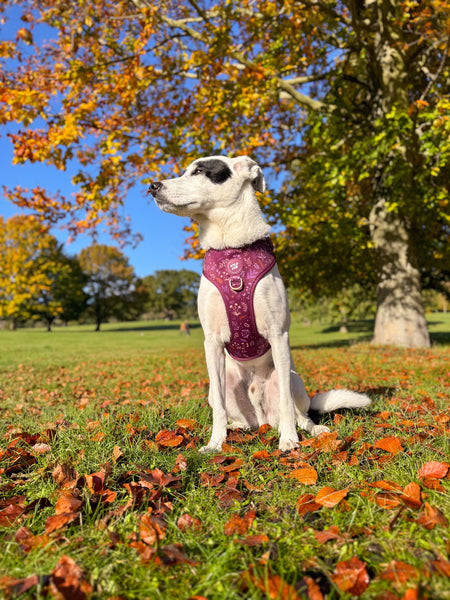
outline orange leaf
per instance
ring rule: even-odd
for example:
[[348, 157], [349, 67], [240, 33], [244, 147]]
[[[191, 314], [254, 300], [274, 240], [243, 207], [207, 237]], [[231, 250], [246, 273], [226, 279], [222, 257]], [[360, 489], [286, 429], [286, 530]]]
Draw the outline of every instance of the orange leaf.
[[321, 544], [331, 540], [338, 540], [336, 539], [342, 540], [344, 539], [340, 532], [339, 528], [333, 524], [329, 529], [322, 531], [314, 531], [314, 536], [319, 543]]
[[396, 454], [404, 450], [403, 449], [400, 441], [397, 437], [393, 436], [394, 437], [390, 437], [384, 438], [379, 440], [375, 443], [374, 448], [381, 449], [386, 451], [392, 454]]
[[388, 566], [385, 571], [381, 574], [381, 578], [389, 581], [401, 583], [405, 583], [418, 577], [418, 572], [416, 568], [402, 561], [398, 561], [394, 560]]
[[376, 495], [375, 495], [374, 499], [377, 505], [381, 507], [381, 508], [390, 509], [394, 508], [400, 505], [400, 501], [398, 496], [393, 494], [387, 493], [381, 493]]
[[337, 564], [335, 572], [331, 577], [335, 584], [336, 584], [340, 591], [349, 593], [355, 596], [360, 596], [368, 588], [370, 580], [367, 572], [365, 563], [356, 557], [352, 557], [350, 560], [342, 561]]
[[180, 419], [176, 421], [176, 424], [184, 429], [189, 430], [193, 430], [196, 428], [197, 424], [196, 420], [192, 419]]
[[160, 446], [167, 447], [177, 447], [182, 443], [184, 439], [182, 435], [177, 435], [174, 431], [162, 430], [156, 436], [155, 440]]
[[319, 504], [328, 508], [331, 508], [337, 505], [342, 499], [346, 497], [348, 492], [348, 488], [341, 490], [336, 490], [330, 487], [323, 487], [318, 493], [315, 498], [315, 502]]
[[420, 486], [414, 482], [412, 482], [404, 488], [403, 493], [400, 497], [401, 501], [405, 504], [410, 508], [416, 509], [421, 507], [422, 503]]
[[437, 525], [441, 525], [448, 526], [448, 521], [444, 514], [440, 510], [433, 507], [429, 505], [429, 503], [425, 502], [425, 511], [419, 515], [417, 522], [424, 526], [425, 528], [429, 530], [433, 529]]
[[315, 512], [321, 508], [321, 504], [317, 503], [313, 494], [304, 494], [300, 496], [296, 503], [296, 508], [299, 515], [303, 516], [309, 512]]
[[262, 450], [254, 453], [251, 458], [253, 460], [270, 460], [271, 457], [270, 456], [266, 450]]
[[77, 565], [73, 559], [67, 556], [63, 555], [59, 560], [52, 572], [50, 578], [50, 594], [52, 597], [71, 598], [83, 600], [91, 595], [93, 589], [91, 585], [83, 579], [83, 570]]
[[238, 544], [245, 545], [251, 547], [257, 546], [268, 542], [269, 540], [268, 536], [264, 534], [260, 534], [258, 535], [248, 536], [243, 539], [235, 539], [234, 542]]
[[201, 529], [201, 521], [197, 517], [193, 517], [186, 512], [179, 517], [177, 521], [177, 525], [180, 530], [184, 532], [190, 529]]
[[70, 494], [62, 494], [58, 500], [55, 506], [55, 512], [58, 516], [58, 514], [68, 513], [77, 511], [82, 505], [82, 501], [75, 497]]
[[308, 467], [306, 468], [302, 468], [293, 470], [292, 472], [287, 475], [288, 478], [292, 478], [297, 479], [301, 483], [305, 485], [314, 485], [317, 481], [318, 475], [316, 470], [312, 467]]
[[247, 521], [243, 518], [238, 515], [234, 515], [225, 523], [224, 530], [225, 535], [230, 536], [237, 534], [238, 535], [244, 535], [248, 530], [249, 526]]
[[141, 518], [139, 522], [139, 532], [141, 540], [147, 545], [152, 546], [165, 537], [166, 524], [162, 520], [150, 514], [146, 513]]
[[79, 512], [71, 512], [67, 513], [63, 513], [47, 518], [46, 522], [45, 531], [47, 534], [52, 532], [63, 527], [63, 526], [72, 522], [82, 513]]
[[267, 575], [263, 575], [256, 572], [252, 566], [242, 575], [242, 581], [245, 587], [248, 587], [248, 583], [250, 582], [258, 589], [265, 593], [266, 596], [271, 600], [301, 600], [294, 587], [287, 583], [278, 575], [272, 573], [269, 568]]
[[445, 463], [436, 461], [429, 461], [422, 466], [419, 470], [418, 474], [421, 479], [440, 479], [446, 476], [450, 466], [449, 463]]

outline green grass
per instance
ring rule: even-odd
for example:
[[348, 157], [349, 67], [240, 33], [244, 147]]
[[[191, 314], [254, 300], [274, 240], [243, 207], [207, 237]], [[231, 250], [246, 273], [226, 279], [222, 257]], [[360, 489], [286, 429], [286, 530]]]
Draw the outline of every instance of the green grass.
[[[365, 341], [371, 333], [364, 322], [348, 334], [294, 323], [291, 334], [294, 361], [310, 392], [344, 386], [369, 393], [374, 403], [366, 412], [349, 411], [321, 418], [338, 436], [312, 448], [305, 434], [299, 450], [280, 456], [275, 431], [232, 434], [220, 459], [200, 454], [197, 449], [208, 440], [212, 416], [206, 402], [208, 385], [201, 328], [193, 326], [189, 337], [180, 336], [177, 323], [137, 323], [108, 325], [98, 334], [90, 327], [62, 328], [50, 333], [37, 329], [0, 332], [0, 549], [0, 596], [27, 598], [62, 597], [187, 599], [198, 595], [209, 600], [226, 599], [307, 598], [307, 587], [315, 584], [325, 598], [403, 598], [409, 588], [418, 590], [416, 598], [450, 599], [449, 540], [446, 519], [450, 519], [449, 476], [426, 481], [418, 472], [428, 461], [450, 462], [449, 364], [450, 350], [446, 343], [450, 324], [448, 315], [430, 316], [434, 348], [417, 351], [372, 347]], [[313, 500], [325, 486], [348, 492], [337, 505], [299, 514], [296, 502], [307, 493]], [[413, 482], [421, 488], [418, 503], [405, 502], [405, 494], [373, 487], [375, 482], [392, 482], [403, 489]], [[77, 506], [67, 523], [51, 531], [50, 525], [64, 498]], [[288, 475], [307, 466], [316, 470], [317, 482], [307, 485]], [[180, 529], [178, 519], [186, 513], [196, 520], [193, 526]], [[396, 441], [395, 453], [375, 446], [388, 438]], [[340, 532], [326, 542], [321, 536], [334, 525]], [[69, 477], [67, 490], [58, 475], [64, 468]], [[364, 564], [360, 580], [356, 580], [355, 564]], [[160, 471], [177, 479], [157, 481]], [[175, 446], [164, 446], [164, 430]], [[339, 575], [347, 566], [348, 578]], [[235, 458], [242, 459], [229, 471]], [[265, 449], [268, 455], [254, 455]]]

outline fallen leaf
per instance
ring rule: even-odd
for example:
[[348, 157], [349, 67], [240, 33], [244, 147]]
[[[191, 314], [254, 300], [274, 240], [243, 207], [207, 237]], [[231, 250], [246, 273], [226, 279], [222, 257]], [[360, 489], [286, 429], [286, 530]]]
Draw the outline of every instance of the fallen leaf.
[[344, 540], [344, 538], [340, 532], [339, 528], [333, 524], [329, 529], [322, 531], [314, 531], [314, 536], [319, 543], [321, 544], [331, 540]]
[[4, 587], [7, 597], [14, 596], [12, 597], [20, 596], [39, 584], [40, 579], [38, 575], [35, 574], [25, 578], [17, 579], [6, 577], [1, 579], [0, 582], [1, 587]]
[[193, 429], [194, 431], [197, 426], [197, 421], [193, 419], [180, 419], [176, 421], [176, 424], [180, 427], [184, 429], [192, 431]]
[[304, 494], [299, 497], [296, 503], [296, 509], [299, 515], [303, 516], [309, 512], [314, 512], [320, 509], [322, 505], [316, 502], [314, 494]]
[[61, 528], [77, 519], [81, 513], [79, 512], [71, 512], [67, 513], [61, 513], [47, 518], [46, 522], [45, 531], [47, 534]]
[[55, 512], [58, 516], [58, 514], [68, 513], [78, 511], [82, 504], [83, 504], [82, 500], [75, 497], [69, 493], [61, 495], [56, 503], [55, 508]]
[[250, 566], [248, 570], [244, 572], [241, 578], [242, 585], [248, 589], [250, 582], [255, 587], [263, 592], [271, 600], [301, 600], [296, 591], [295, 588], [286, 582], [278, 575], [272, 573], [270, 569], [268, 569], [267, 574], [261, 574], [255, 571], [254, 567]]
[[379, 440], [374, 444], [374, 448], [384, 450], [392, 454], [396, 454], [404, 450], [400, 441], [397, 437], [393, 436], [391, 437], [387, 437]]
[[180, 445], [184, 440], [183, 435], [178, 435], [175, 431], [161, 430], [156, 436], [155, 440], [159, 446], [166, 447], [176, 447]]
[[348, 488], [341, 490], [336, 490], [330, 487], [323, 487], [317, 494], [315, 498], [315, 502], [319, 504], [328, 508], [331, 508], [337, 505], [342, 499], [346, 497], [348, 492]]
[[266, 450], [262, 450], [256, 452], [252, 455], [251, 460], [270, 460], [271, 458], [269, 454]]
[[403, 584], [407, 582], [418, 578], [419, 574], [416, 568], [402, 561], [393, 560], [381, 575], [381, 579]]
[[191, 529], [201, 529], [201, 521], [197, 517], [193, 517], [187, 513], [184, 513], [178, 518], [177, 522], [177, 526], [181, 531], [185, 532]]
[[418, 523], [422, 525], [429, 530], [433, 529], [437, 525], [443, 525], [448, 527], [448, 521], [444, 514], [438, 509], [431, 506], [429, 503], [425, 502], [425, 511], [420, 514], [417, 520]]
[[445, 463], [436, 461], [429, 461], [422, 466], [419, 470], [418, 474], [421, 479], [441, 479], [446, 476], [450, 466], [449, 463]]
[[67, 600], [84, 600], [92, 593], [93, 589], [91, 585], [83, 579], [83, 573], [81, 568], [77, 565], [73, 559], [67, 556], [63, 555], [58, 562], [51, 574], [49, 587], [52, 596], [58, 598], [62, 597]]
[[350, 560], [338, 562], [334, 573], [331, 577], [335, 584], [336, 584], [340, 591], [349, 593], [355, 596], [361, 596], [369, 586], [370, 580], [369, 576], [367, 572], [365, 563], [356, 557], [352, 557]]
[[304, 485], [313, 485], [317, 482], [318, 476], [317, 471], [312, 467], [296, 469], [291, 472], [286, 476], [289, 478], [293, 478], [295, 479]]
[[268, 536], [264, 534], [260, 534], [258, 535], [247, 536], [244, 538], [239, 538], [234, 540], [235, 543], [252, 547], [260, 545], [269, 542]]
[[419, 485], [415, 482], [412, 482], [403, 489], [403, 492], [400, 498], [403, 503], [410, 508], [415, 509], [420, 508], [422, 504], [421, 495], [421, 490]]
[[139, 532], [140, 538], [146, 545], [152, 546], [164, 539], [166, 530], [166, 524], [160, 519], [151, 514], [146, 513], [139, 519]]
[[56, 466], [52, 473], [52, 476], [57, 485], [64, 489], [71, 489], [76, 486], [79, 475], [76, 470], [68, 465], [64, 464], [61, 464]]

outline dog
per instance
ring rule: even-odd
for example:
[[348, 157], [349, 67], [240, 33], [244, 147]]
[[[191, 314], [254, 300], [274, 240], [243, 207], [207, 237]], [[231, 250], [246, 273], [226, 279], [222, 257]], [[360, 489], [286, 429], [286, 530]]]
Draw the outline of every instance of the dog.
[[[280, 450], [287, 451], [299, 445], [297, 426], [314, 436], [330, 431], [328, 427], [315, 424], [308, 415], [309, 408], [324, 413], [343, 408], [359, 408], [368, 406], [371, 401], [366, 395], [346, 390], [332, 390], [309, 398], [302, 380], [295, 370], [289, 346], [290, 315], [286, 290], [276, 265], [268, 236], [270, 228], [264, 218], [254, 192], [265, 192], [265, 180], [261, 169], [255, 161], [246, 156], [233, 157], [214, 156], [195, 160], [181, 177], [151, 183], [149, 190], [159, 208], [168, 213], [190, 217], [198, 222], [200, 246], [206, 250], [205, 263], [198, 293], [198, 311], [205, 338], [204, 345], [210, 383], [208, 400], [214, 414], [210, 442], [200, 450], [206, 452], [220, 451], [227, 434], [227, 428], [255, 428], [267, 423], [278, 428]], [[250, 271], [253, 278], [248, 284], [245, 271]], [[236, 323], [244, 323], [242, 331], [236, 330]], [[262, 274], [254, 276], [257, 266]]]

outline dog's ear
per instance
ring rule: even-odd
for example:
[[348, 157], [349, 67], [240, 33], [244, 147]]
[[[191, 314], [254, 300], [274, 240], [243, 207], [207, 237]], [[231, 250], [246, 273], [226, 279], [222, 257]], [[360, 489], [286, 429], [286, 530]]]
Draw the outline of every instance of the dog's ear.
[[256, 190], [254, 191], [264, 192], [266, 188], [264, 176], [262, 171], [258, 164], [253, 160], [247, 156], [243, 156], [238, 158], [233, 166], [234, 170], [239, 174], [250, 180], [253, 188]]

